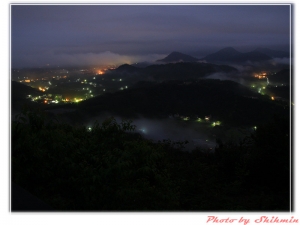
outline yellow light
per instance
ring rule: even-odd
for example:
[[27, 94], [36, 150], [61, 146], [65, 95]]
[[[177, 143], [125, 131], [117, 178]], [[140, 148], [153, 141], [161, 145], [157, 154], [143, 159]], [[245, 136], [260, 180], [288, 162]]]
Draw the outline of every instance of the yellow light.
[[271, 99], [274, 100], [276, 99], [272, 96]]

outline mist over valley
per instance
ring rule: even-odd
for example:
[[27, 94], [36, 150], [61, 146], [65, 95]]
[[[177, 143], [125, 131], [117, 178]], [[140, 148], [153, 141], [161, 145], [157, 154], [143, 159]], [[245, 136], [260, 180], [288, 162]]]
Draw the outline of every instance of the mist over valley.
[[[10, 3], [10, 34], [10, 94], [10, 193], [10, 211], [15, 212], [234, 212], [285, 212], [289, 214], [295, 210], [292, 184], [294, 180], [293, 155], [294, 89], [294, 73], [293, 28], [294, 4], [174, 4], [20, 4]], [[186, 223], [195, 223], [185, 219]]]

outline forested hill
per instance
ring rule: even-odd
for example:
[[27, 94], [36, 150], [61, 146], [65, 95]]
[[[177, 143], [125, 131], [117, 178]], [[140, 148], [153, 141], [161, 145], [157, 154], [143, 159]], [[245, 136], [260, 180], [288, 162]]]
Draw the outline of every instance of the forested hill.
[[159, 81], [170, 80], [182, 80], [195, 78], [194, 79], [202, 78], [211, 74], [220, 72], [225, 73], [233, 73], [239, 71], [235, 68], [230, 66], [224, 65], [218, 65], [207, 63], [185, 62], [181, 62], [179, 63], [173, 63], [157, 65], [151, 65], [144, 68], [138, 68], [132, 65], [125, 64], [120, 66], [116, 69], [112, 70], [105, 75], [104, 76], [118, 75], [118, 77], [123, 75], [125, 79], [125, 77], [139, 75], [136, 76], [139, 80], [144, 79]]
[[11, 105], [13, 110], [20, 110], [21, 108], [24, 104], [28, 104], [32, 105], [32, 102], [28, 99], [26, 99], [26, 96], [29, 95], [40, 95], [42, 92], [38, 90], [28, 86], [15, 81], [12, 81], [11, 84], [11, 101], [12, 105]]
[[22, 98], [26, 98], [26, 95], [37, 95], [41, 93], [43, 93], [42, 92], [38, 90], [28, 86], [15, 81], [13, 81], [11, 82], [12, 98], [15, 99]]
[[284, 115], [288, 115], [288, 109], [284, 109], [284, 107], [275, 103], [267, 96], [262, 96], [253, 92], [244, 86], [232, 81], [223, 81], [219, 80], [203, 79], [204, 80], [176, 81], [172, 81], [142, 85], [143, 87], [139, 87], [101, 96], [87, 100], [79, 104], [80, 109], [93, 115], [106, 111], [112, 112], [120, 115], [132, 117], [139, 115], [150, 117], [167, 117], [171, 114], [178, 114], [186, 116], [197, 116], [202, 117], [210, 115], [215, 119], [221, 120], [227, 122], [228, 124], [247, 125], [263, 122], [269, 118], [274, 114]]

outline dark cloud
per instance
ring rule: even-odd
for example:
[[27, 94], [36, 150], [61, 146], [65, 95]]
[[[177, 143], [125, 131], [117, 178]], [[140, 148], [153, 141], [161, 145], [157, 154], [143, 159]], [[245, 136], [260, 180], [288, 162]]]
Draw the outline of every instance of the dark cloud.
[[290, 6], [285, 5], [163, 5], [27, 5], [11, 5], [11, 32], [12, 62], [14, 66], [30, 66], [30, 60], [38, 64], [43, 55], [55, 55], [59, 58], [69, 54], [81, 55], [102, 54], [108, 51], [123, 55], [129, 55], [166, 54], [176, 50], [187, 53], [196, 50], [211, 51], [228, 46], [246, 48], [261, 46], [274, 46], [278, 48], [289, 45]]

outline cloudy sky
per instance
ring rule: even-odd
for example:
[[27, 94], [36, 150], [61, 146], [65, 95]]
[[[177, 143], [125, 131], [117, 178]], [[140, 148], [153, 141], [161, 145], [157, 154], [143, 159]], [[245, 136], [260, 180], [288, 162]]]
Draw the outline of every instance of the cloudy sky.
[[288, 50], [290, 39], [290, 5], [284, 5], [21, 5], [11, 4], [11, 61], [13, 67], [37, 67], [49, 64], [54, 66], [59, 65], [92, 65], [130, 63], [138, 61], [153, 61], [163, 57], [173, 51], [178, 51], [196, 56], [204, 56], [225, 47], [234, 47], [240, 51], [250, 51], [258, 47], [266, 47], [278, 50]]

